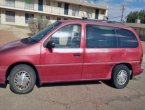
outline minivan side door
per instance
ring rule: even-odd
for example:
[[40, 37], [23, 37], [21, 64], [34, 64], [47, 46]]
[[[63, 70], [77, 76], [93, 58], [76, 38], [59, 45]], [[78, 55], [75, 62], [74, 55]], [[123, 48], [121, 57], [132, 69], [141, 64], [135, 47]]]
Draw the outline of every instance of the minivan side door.
[[80, 24], [69, 24], [62, 27], [55, 32], [49, 37], [49, 41], [55, 43], [55, 48], [50, 49], [44, 48], [42, 50], [43, 52], [41, 58], [42, 70], [41, 68], [43, 75], [42, 74], [44, 82], [49, 82], [66, 81], [77, 80], [81, 79], [82, 70], [83, 56], [83, 50], [81, 46], [82, 43], [81, 40], [83, 34], [82, 33], [82, 25]]
[[117, 39], [115, 36], [115, 28], [111, 27], [98, 25], [93, 24], [90, 24], [86, 25], [86, 47], [84, 57], [84, 63], [83, 70], [82, 79], [95, 79], [93, 80], [100, 79], [110, 79], [111, 77], [111, 71], [113, 67], [119, 60], [119, 56], [123, 54], [123, 53], [124, 52], [117, 48]]

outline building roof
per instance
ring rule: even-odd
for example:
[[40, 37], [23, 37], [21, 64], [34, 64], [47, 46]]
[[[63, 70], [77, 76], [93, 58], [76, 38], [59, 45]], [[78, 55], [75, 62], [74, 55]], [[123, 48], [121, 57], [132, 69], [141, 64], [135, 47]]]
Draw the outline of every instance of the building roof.
[[145, 28], [145, 24], [133, 23], [125, 23], [125, 25], [136, 28]]
[[108, 9], [107, 6], [99, 4], [95, 4], [81, 1], [82, 0], [57, 0], [55, 1], [68, 3], [79, 5], [90, 7], [95, 8], [107, 10]]

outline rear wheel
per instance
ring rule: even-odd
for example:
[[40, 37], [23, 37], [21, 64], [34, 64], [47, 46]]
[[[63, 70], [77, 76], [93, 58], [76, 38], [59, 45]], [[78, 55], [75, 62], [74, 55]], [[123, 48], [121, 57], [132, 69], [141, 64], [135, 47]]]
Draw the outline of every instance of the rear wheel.
[[35, 85], [36, 81], [36, 74], [34, 70], [31, 66], [23, 64], [21, 64], [16, 66], [11, 70], [10, 74], [9, 79], [10, 88], [12, 92], [19, 94], [24, 94], [28, 93], [32, 91]]
[[122, 89], [126, 87], [129, 82], [130, 78], [130, 72], [129, 68], [125, 65], [117, 65], [114, 69], [112, 75], [112, 79], [111, 80], [114, 87], [118, 89]]

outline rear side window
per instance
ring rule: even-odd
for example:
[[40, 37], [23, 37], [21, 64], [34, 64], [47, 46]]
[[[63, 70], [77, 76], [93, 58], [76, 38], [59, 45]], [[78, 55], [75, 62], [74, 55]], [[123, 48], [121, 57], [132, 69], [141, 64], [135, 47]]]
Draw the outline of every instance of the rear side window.
[[115, 28], [102, 26], [91, 25], [87, 25], [86, 30], [86, 47], [89, 48], [117, 48], [117, 42], [115, 34]]
[[116, 35], [118, 39], [118, 48], [134, 48], [138, 47], [138, 42], [135, 35], [130, 31], [129, 30], [121, 29], [117, 28], [119, 29], [116, 29]]

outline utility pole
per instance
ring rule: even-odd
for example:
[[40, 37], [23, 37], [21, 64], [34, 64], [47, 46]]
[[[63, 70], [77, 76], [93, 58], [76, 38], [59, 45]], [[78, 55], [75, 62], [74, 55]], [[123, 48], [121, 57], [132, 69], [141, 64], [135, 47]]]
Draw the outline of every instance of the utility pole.
[[123, 21], [125, 8], [125, 5], [122, 5], [121, 12], [122, 10], [121, 21], [122, 23]]

